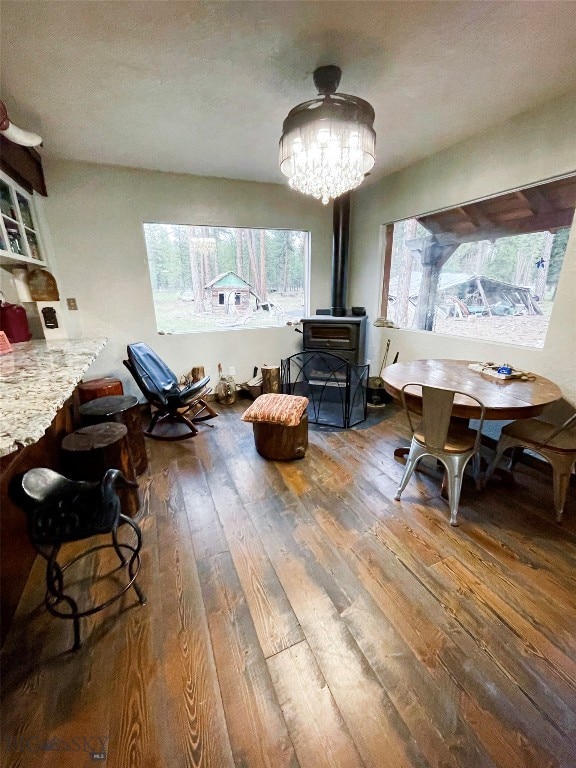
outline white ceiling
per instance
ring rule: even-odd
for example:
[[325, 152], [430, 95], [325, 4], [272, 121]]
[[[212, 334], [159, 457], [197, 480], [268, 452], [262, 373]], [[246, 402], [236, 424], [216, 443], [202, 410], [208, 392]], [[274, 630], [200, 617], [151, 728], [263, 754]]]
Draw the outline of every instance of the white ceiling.
[[293, 106], [316, 96], [311, 74], [318, 65], [337, 63], [344, 72], [339, 90], [370, 101], [376, 110], [377, 158], [371, 179], [376, 179], [576, 87], [576, 3], [559, 1], [388, 2], [270, 1], [223, 0], [219, 2], [48, 0], [43, 2], [2, 0], [2, 96], [14, 123], [44, 136], [44, 155], [202, 175], [285, 183], [278, 169], [278, 143], [284, 118]]

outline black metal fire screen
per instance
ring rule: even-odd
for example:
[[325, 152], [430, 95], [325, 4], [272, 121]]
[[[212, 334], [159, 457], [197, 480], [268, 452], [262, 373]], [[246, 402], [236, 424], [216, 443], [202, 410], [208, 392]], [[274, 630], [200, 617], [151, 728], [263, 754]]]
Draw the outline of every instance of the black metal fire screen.
[[367, 417], [366, 394], [369, 366], [353, 364], [338, 356], [325, 352], [304, 351], [281, 360], [282, 385], [284, 393], [304, 396], [309, 398], [308, 415], [309, 422], [329, 426], [348, 428], [364, 421]]

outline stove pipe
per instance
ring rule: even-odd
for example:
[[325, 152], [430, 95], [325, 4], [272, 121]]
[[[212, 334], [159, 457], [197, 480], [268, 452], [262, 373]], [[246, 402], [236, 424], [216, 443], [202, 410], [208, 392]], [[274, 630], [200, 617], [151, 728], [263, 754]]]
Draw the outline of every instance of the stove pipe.
[[331, 311], [333, 316], [340, 317], [346, 316], [347, 279], [350, 214], [350, 193], [348, 192], [334, 199], [333, 204], [333, 249], [332, 272], [332, 301]]

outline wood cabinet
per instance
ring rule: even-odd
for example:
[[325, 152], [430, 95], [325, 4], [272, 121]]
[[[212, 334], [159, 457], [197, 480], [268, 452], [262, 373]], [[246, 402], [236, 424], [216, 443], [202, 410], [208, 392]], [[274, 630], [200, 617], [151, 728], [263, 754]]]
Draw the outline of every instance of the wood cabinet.
[[8, 630], [37, 553], [30, 543], [27, 532], [25, 513], [13, 502], [10, 488], [15, 478], [33, 467], [44, 466], [61, 472], [60, 445], [63, 437], [74, 429], [75, 423], [72, 398], [70, 398], [58, 412], [52, 424], [40, 440], [14, 453], [0, 457], [1, 478], [0, 483], [0, 497], [1, 503], [0, 528], [0, 641], [3, 641]]

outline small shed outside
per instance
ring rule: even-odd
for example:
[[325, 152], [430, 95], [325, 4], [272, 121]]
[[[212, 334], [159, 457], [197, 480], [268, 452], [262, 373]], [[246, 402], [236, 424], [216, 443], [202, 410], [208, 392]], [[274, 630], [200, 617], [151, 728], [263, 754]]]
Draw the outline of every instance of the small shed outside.
[[241, 312], [249, 310], [250, 298], [252, 290], [250, 284], [236, 273], [232, 271], [228, 271], [217, 276], [211, 281], [205, 285], [205, 289], [208, 301], [209, 299], [213, 312], [221, 314], [228, 314], [232, 312]]
[[[470, 275], [463, 273], [441, 273], [439, 277], [434, 312], [439, 311], [441, 315], [461, 319], [469, 316], [534, 315], [541, 315], [542, 312], [529, 287], [516, 285], [482, 275]], [[422, 277], [421, 271], [411, 274], [408, 300], [412, 308], [412, 326], [415, 322], [415, 314], [419, 299]], [[393, 305], [397, 299], [397, 288], [398, 278], [390, 279], [388, 302]]]

